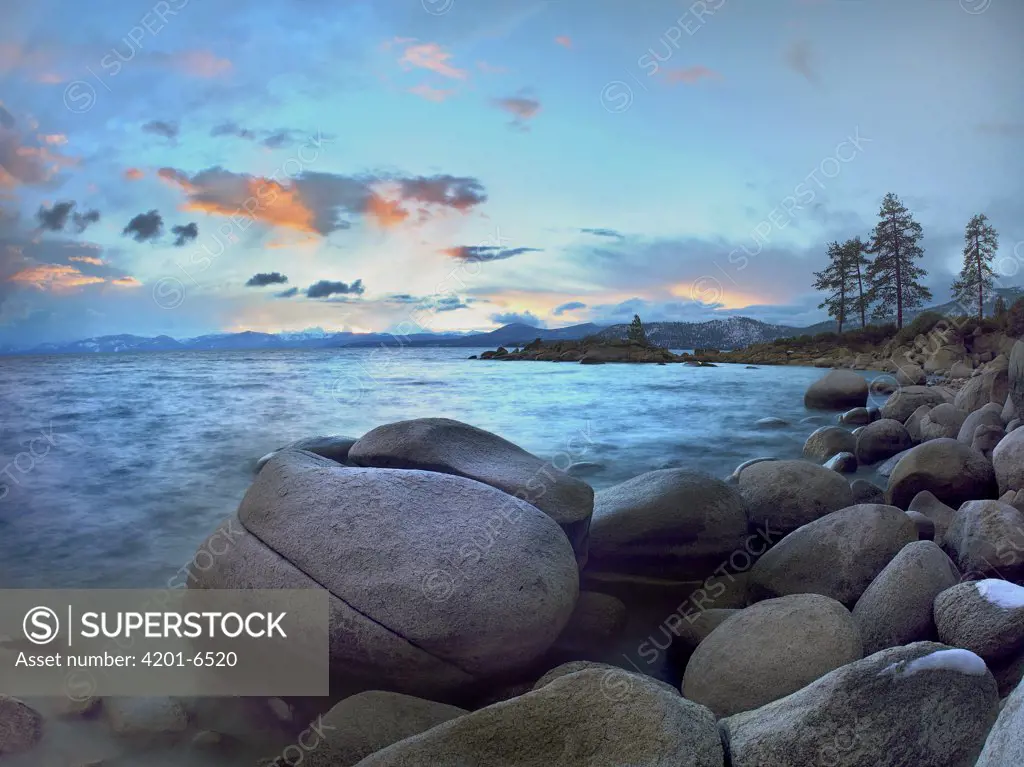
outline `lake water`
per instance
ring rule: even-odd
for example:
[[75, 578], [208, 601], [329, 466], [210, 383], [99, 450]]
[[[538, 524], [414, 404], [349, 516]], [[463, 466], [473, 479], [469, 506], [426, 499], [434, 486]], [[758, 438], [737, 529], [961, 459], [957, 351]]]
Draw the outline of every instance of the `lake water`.
[[[0, 588], [165, 587], [209, 532], [236, 507], [251, 480], [256, 459], [293, 439], [320, 434], [359, 435], [381, 423], [423, 416], [451, 417], [490, 430], [559, 465], [575, 460], [574, 472], [599, 489], [653, 469], [680, 466], [726, 477], [741, 461], [760, 456], [797, 457], [808, 433], [834, 415], [809, 424], [802, 400], [805, 388], [825, 371], [792, 367], [613, 365], [470, 361], [476, 349], [406, 349], [385, 354], [359, 350], [181, 353], [0, 358]], [[786, 419], [792, 426], [767, 429], [754, 424], [767, 415]]]

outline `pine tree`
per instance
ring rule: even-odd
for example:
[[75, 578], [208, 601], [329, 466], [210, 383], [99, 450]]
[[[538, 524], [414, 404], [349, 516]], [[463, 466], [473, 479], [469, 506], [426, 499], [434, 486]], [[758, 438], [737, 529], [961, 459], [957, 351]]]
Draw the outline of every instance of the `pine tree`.
[[866, 328], [866, 313], [870, 303], [869, 296], [869, 291], [865, 291], [863, 268], [869, 267], [871, 262], [864, 254], [868, 246], [858, 236], [845, 242], [843, 246], [847, 251], [845, 261], [850, 277], [852, 287], [856, 288], [857, 293], [852, 302], [852, 311], [860, 314], [862, 328]]
[[839, 333], [842, 333], [844, 324], [849, 306], [851, 294], [848, 290], [850, 279], [850, 270], [847, 264], [849, 249], [844, 245], [840, 245], [837, 240], [828, 245], [829, 264], [823, 271], [814, 273], [815, 279], [814, 288], [821, 291], [828, 291], [828, 295], [823, 302], [819, 304], [819, 308], [826, 308], [829, 316], [836, 319]]
[[931, 291], [919, 282], [928, 273], [914, 262], [923, 257], [923, 251], [918, 243], [922, 236], [922, 228], [913, 218], [910, 212], [895, 194], [889, 193], [884, 198], [867, 252], [875, 257], [867, 269], [867, 278], [870, 284], [869, 300], [876, 305], [872, 316], [883, 319], [895, 309], [897, 329], [902, 329], [904, 311], [919, 307], [924, 301], [932, 298]]
[[648, 344], [648, 340], [640, 318], [638, 314], [636, 314], [628, 329], [628, 340], [646, 345]]
[[1001, 326], [1005, 324], [1007, 316], [1007, 307], [1004, 299], [1002, 295], [997, 295], [994, 304], [994, 317]]
[[977, 302], [979, 320], [983, 320], [985, 299], [991, 296], [994, 289], [994, 273], [992, 267], [992, 262], [998, 247], [998, 235], [984, 214], [979, 214], [972, 217], [965, 228], [963, 253], [964, 259], [963, 266], [959, 276], [952, 285], [952, 291], [956, 300], [964, 304]]

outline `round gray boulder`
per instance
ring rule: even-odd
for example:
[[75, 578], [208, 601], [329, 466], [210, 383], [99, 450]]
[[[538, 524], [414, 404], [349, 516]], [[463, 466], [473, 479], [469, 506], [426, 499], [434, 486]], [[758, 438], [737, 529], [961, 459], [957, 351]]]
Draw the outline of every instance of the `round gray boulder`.
[[944, 403], [930, 410], [921, 422], [920, 427], [920, 436], [918, 441], [925, 441], [942, 438], [957, 438], [967, 414], [957, 409], [951, 403]]
[[1018, 428], [1006, 435], [995, 447], [992, 452], [992, 462], [999, 488], [1001, 494], [1011, 490], [1016, 491], [1024, 489], [1024, 429]]
[[994, 426], [1002, 430], [1003, 426], [1001, 415], [1001, 406], [990, 403], [971, 413], [965, 418], [957, 435], [958, 440], [968, 445], [972, 443], [976, 429], [980, 426]]
[[821, 463], [835, 455], [842, 452], [855, 452], [857, 440], [850, 431], [836, 426], [823, 426], [811, 433], [805, 442], [803, 449], [803, 456], [809, 460]]
[[844, 474], [857, 472], [858, 462], [856, 457], [853, 453], [847, 452], [843, 452], [833, 455], [823, 466], [831, 470]]
[[840, 510], [805, 525], [789, 534], [762, 556], [751, 569], [748, 590], [753, 600], [803, 593], [822, 594], [852, 607], [867, 587], [903, 547], [917, 540], [917, 531], [913, 522], [898, 508], [882, 505], [857, 505]]
[[953, 586], [937, 595], [934, 601], [934, 616], [940, 642], [972, 651], [991, 665], [1015, 657], [1024, 647], [1024, 587], [999, 579], [986, 579], [981, 581], [961, 583]]
[[995, 475], [992, 465], [984, 456], [957, 440], [943, 438], [928, 441], [913, 448], [900, 459], [889, 478], [886, 498], [893, 505], [905, 508], [919, 491], [928, 490], [942, 502], [955, 507], [968, 500], [997, 497], [997, 488]]
[[816, 594], [801, 594], [765, 601], [747, 608], [724, 621], [701, 642], [687, 664], [682, 686], [683, 696], [709, 707], [719, 718], [754, 709], [795, 692], [830, 671], [862, 657], [862, 643], [855, 623], [849, 611], [836, 601]]
[[43, 718], [37, 711], [20, 700], [6, 695], [0, 695], [0, 756], [22, 753], [31, 749], [42, 739], [43, 729]]
[[987, 370], [968, 379], [966, 384], [956, 393], [954, 404], [957, 408], [967, 413], [971, 413], [990, 403], [996, 403], [1002, 408], [1008, 393], [1008, 372], [1006, 368], [991, 370]]
[[859, 627], [866, 655], [883, 649], [936, 638], [936, 631], [933, 619], [933, 604], [936, 596], [959, 582], [960, 573], [946, 554], [933, 541], [917, 541], [904, 547], [871, 583], [858, 600], [853, 610], [853, 615]]
[[1024, 685], [1020, 685], [1008, 698], [989, 734], [982, 752], [974, 767], [1018, 767], [1024, 763], [1024, 737], [1020, 737], [1024, 730]]
[[942, 404], [947, 401], [948, 394], [938, 387], [920, 386], [906, 386], [895, 391], [881, 407], [881, 417], [904, 422], [920, 407], [924, 405], [932, 407]]
[[840, 474], [807, 461], [791, 460], [781, 460], [752, 464], [739, 474], [738, 488], [746, 503], [751, 524], [758, 528], [766, 526], [776, 534], [788, 532], [834, 511], [852, 505], [853, 499], [849, 484]]
[[853, 497], [853, 504], [884, 504], [885, 496], [885, 491], [881, 488], [866, 480], [860, 479], [854, 479], [851, 483], [851, 490]]
[[256, 469], [258, 473], [272, 457], [283, 450], [304, 450], [334, 461], [344, 465], [348, 463], [348, 453], [358, 439], [339, 435], [331, 435], [329, 436], [316, 436], [297, 440], [264, 456], [257, 461]]
[[955, 513], [943, 541], [943, 546], [964, 573], [975, 576], [993, 576], [1018, 581], [1024, 579], [1024, 513], [1013, 506], [994, 500], [979, 500], [964, 503]]
[[849, 370], [838, 369], [831, 371], [822, 378], [812, 384], [805, 392], [804, 403], [806, 407], [820, 409], [845, 409], [865, 406], [868, 398], [868, 384], [866, 379], [857, 373]]
[[1005, 435], [1003, 427], [995, 425], [981, 425], [976, 428], [971, 444], [972, 448], [986, 457], [991, 460], [992, 454], [995, 448]]
[[863, 427], [859, 432], [856, 439], [856, 456], [859, 463], [863, 465], [869, 465], [893, 456], [911, 447], [912, 443], [911, 437], [907, 429], [901, 422], [891, 419], [881, 419]]
[[859, 407], [848, 410], [839, 417], [839, 423], [847, 425], [863, 425], [871, 422], [872, 418], [870, 413], [866, 407]]
[[952, 521], [955, 510], [940, 501], [929, 491], [922, 491], [914, 496], [908, 507], [908, 513], [913, 512], [921, 514], [932, 522], [934, 526], [934, 533], [932, 540], [941, 546], [944, 536]]

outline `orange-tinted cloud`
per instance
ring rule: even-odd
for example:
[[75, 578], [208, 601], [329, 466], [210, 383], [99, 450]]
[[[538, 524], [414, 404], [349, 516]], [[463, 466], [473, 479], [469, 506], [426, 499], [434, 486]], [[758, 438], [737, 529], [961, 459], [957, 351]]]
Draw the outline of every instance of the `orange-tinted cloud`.
[[172, 55], [173, 66], [191, 76], [206, 79], [219, 77], [227, 74], [232, 71], [233, 65], [230, 60], [217, 57], [214, 53], [204, 50], [191, 50], [178, 53]]
[[562, 35], [555, 38], [555, 43], [564, 47], [568, 49], [571, 49], [573, 45], [572, 39], [570, 37]]
[[144, 177], [144, 173], [140, 169], [134, 168], [127, 168], [123, 173], [123, 178], [130, 181], [134, 181], [142, 179]]
[[409, 45], [405, 50], [399, 62], [407, 68], [418, 68], [428, 70], [448, 78], [463, 80], [468, 76], [466, 71], [455, 67], [448, 63], [453, 55], [446, 51], [437, 43], [421, 43], [413, 45]]
[[[0, 187], [12, 188], [17, 185], [41, 185], [52, 179], [61, 169], [78, 165], [80, 159], [62, 154], [58, 148], [64, 137], [59, 134], [48, 135], [38, 134], [29, 140], [16, 130], [13, 117], [5, 110], [0, 116], [6, 115], [7, 119], [0, 124]], [[43, 142], [36, 145], [27, 142]]]
[[439, 103], [456, 94], [456, 91], [452, 89], [437, 89], [425, 84], [419, 84], [419, 85], [409, 88], [409, 92], [427, 100]]
[[71, 256], [68, 260], [75, 262], [85, 263], [96, 266], [101, 266], [105, 265], [103, 260], [101, 258], [90, 256]]
[[698, 83], [705, 79], [718, 80], [722, 78], [721, 74], [706, 67], [700, 65], [687, 68], [667, 69], [664, 73], [664, 77], [665, 81], [671, 84], [681, 83], [690, 85]]
[[[238, 215], [246, 216], [249, 209], [253, 218], [267, 224], [312, 233], [317, 231], [314, 225], [314, 212], [304, 204], [295, 185], [285, 185], [264, 177], [251, 177], [245, 180], [243, 188], [239, 190], [240, 197], [223, 199], [211, 196], [194, 197], [181, 206], [182, 210], [229, 216]], [[271, 201], [268, 205], [260, 201]]]
[[371, 223], [381, 228], [392, 228], [405, 222], [411, 213], [402, 207], [399, 200], [387, 198], [374, 192], [370, 197], [366, 209], [366, 213]]
[[112, 285], [120, 287], [139, 287], [143, 284], [132, 276], [125, 276], [123, 277], [114, 279], [110, 281]]
[[25, 268], [9, 277], [7, 281], [33, 287], [40, 290], [48, 290], [58, 292], [92, 284], [104, 283], [104, 278], [85, 275], [76, 268], [69, 265], [47, 264]]
[[190, 182], [188, 175], [174, 168], [164, 167], [158, 170], [157, 175], [163, 181], [173, 186], [176, 186], [188, 193], [192, 193], [197, 190]]

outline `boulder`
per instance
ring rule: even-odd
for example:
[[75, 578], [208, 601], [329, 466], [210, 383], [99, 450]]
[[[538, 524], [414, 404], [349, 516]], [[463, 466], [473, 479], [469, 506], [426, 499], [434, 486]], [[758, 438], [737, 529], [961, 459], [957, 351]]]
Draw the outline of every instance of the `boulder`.
[[103, 698], [102, 711], [108, 726], [112, 732], [120, 736], [142, 739], [159, 739], [184, 732], [188, 727], [188, 714], [179, 702], [171, 698], [156, 696], [152, 697], [123, 697]]
[[790, 422], [784, 419], [776, 417], [764, 417], [756, 421], [755, 425], [762, 428], [783, 428], [791, 426]]
[[868, 398], [868, 384], [866, 379], [854, 371], [846, 370], [832, 370], [822, 378], [815, 382], [806, 390], [804, 401], [805, 407], [820, 409], [845, 409], [865, 406]]
[[934, 522], [923, 514], [919, 512], [911, 510], [905, 512], [912, 521], [917, 529], [918, 539], [922, 541], [935, 541], [935, 526]]
[[670, 649], [673, 663], [680, 671], [684, 670], [690, 658], [695, 650], [706, 637], [727, 619], [742, 611], [736, 608], [726, 608], [724, 609], [705, 609], [690, 615], [686, 615], [683, 621], [673, 627], [674, 638]]
[[961, 362], [966, 351], [962, 348], [946, 347], [941, 347], [929, 355], [924, 363], [923, 368], [926, 373], [936, 373], [944, 371], [949, 371], [957, 362]]
[[997, 684], [981, 659], [972, 653], [931, 642], [918, 643], [886, 649], [835, 670], [789, 696], [757, 709], [726, 718], [719, 723], [731, 767], [744, 767], [841, 765], [845, 767], [902, 767], [931, 765], [935, 767], [972, 767], [998, 714]]
[[646, 473], [597, 493], [590, 535], [590, 569], [686, 580], [705, 578], [745, 541], [748, 531], [746, 504], [739, 491], [718, 479], [706, 474], [682, 469], [665, 469]]
[[906, 427], [899, 421], [884, 418], [861, 428], [856, 439], [856, 456], [859, 463], [863, 465], [869, 465], [893, 456], [913, 446], [911, 437]]
[[578, 571], [571, 546], [556, 522], [535, 507], [488, 485], [461, 477], [426, 471], [343, 467], [307, 452], [286, 451], [271, 459], [257, 476], [238, 509], [237, 523], [250, 535], [242, 535], [189, 585], [198, 588], [320, 588], [328, 590], [331, 608], [331, 671], [372, 686], [425, 697], [446, 696], [477, 680], [521, 669], [545, 653], [564, 628], [578, 599]]
[[1024, 513], [1013, 506], [994, 500], [978, 500], [964, 503], [956, 512], [943, 540], [943, 546], [964, 573], [975, 576], [994, 576], [1015, 581], [1024, 580]]
[[881, 407], [881, 417], [904, 422], [923, 404], [932, 407], [942, 404], [947, 401], [947, 393], [938, 387], [920, 386], [906, 386], [895, 391]]
[[905, 386], [922, 385], [926, 383], [927, 377], [925, 372], [919, 365], [908, 362], [896, 366], [895, 375], [898, 385]]
[[933, 541], [917, 541], [905, 546], [870, 584], [858, 600], [852, 612], [860, 630], [866, 655], [883, 649], [936, 638], [936, 631], [933, 616], [933, 602], [938, 595], [959, 582], [960, 573], [946, 554]]
[[957, 438], [967, 414], [957, 409], [951, 403], [945, 403], [930, 410], [920, 423], [920, 436], [918, 441], [925, 441], [943, 438]]
[[840, 473], [856, 473], [858, 466], [858, 462], [856, 457], [853, 453], [847, 452], [842, 452], [836, 454], [825, 463], [824, 467]]
[[368, 691], [343, 699], [317, 721], [317, 731], [321, 734], [316, 747], [304, 752], [303, 764], [309, 767], [351, 767], [367, 757], [393, 744], [469, 713], [461, 708], [400, 694], [381, 691]]
[[905, 427], [913, 442], [916, 443], [922, 441], [922, 427], [926, 420], [929, 413], [933, 408], [929, 405], [922, 405], [915, 410], [905, 421]]
[[858, 505], [842, 509], [803, 526], [788, 535], [758, 559], [751, 569], [748, 588], [751, 599], [756, 600], [802, 593], [822, 594], [852, 607], [867, 587], [904, 546], [918, 540], [916, 527], [903, 511], [895, 507], [882, 505]]
[[888, 502], [904, 509], [919, 491], [928, 490], [942, 502], [955, 507], [968, 500], [997, 497], [997, 486], [992, 464], [979, 453], [957, 440], [942, 438], [925, 442], [913, 448], [900, 459], [889, 478], [887, 493]]
[[1004, 424], [1007, 424], [1019, 416], [1019, 414], [1013, 401], [1011, 394], [1008, 394], [1001, 412], [1001, 417]]
[[556, 641], [553, 649], [557, 652], [580, 655], [587, 655], [600, 653], [612, 644], [619, 635], [626, 624], [627, 612], [625, 604], [616, 597], [598, 592], [581, 591], [575, 607], [567, 625]]
[[0, 695], [0, 756], [22, 753], [31, 749], [41, 740], [43, 732], [43, 717], [34, 709], [20, 700], [6, 695]]
[[316, 436], [295, 441], [264, 456], [257, 461], [256, 469], [258, 473], [272, 457], [283, 450], [304, 450], [334, 461], [344, 465], [348, 465], [348, 453], [358, 439], [339, 435], [330, 436]]
[[757, 529], [766, 526], [776, 534], [788, 532], [834, 511], [851, 505], [853, 501], [850, 487], [840, 474], [807, 461], [791, 460], [780, 460], [753, 464], [740, 473], [738, 483], [739, 490], [747, 504], [749, 520]]
[[1005, 435], [1004, 430], [1002, 426], [987, 425], [981, 425], [976, 428], [971, 445], [972, 448], [983, 455], [990, 460], [995, 448]]
[[593, 508], [593, 490], [589, 485], [557, 468], [552, 461], [545, 461], [497, 435], [455, 420], [440, 418], [421, 418], [383, 425], [368, 432], [349, 451], [349, 460], [358, 466], [397, 469], [415, 469], [456, 475], [487, 484], [533, 505], [555, 520], [566, 533], [581, 564], [586, 561], [586, 540]]
[[940, 501], [929, 491], [921, 491], [915, 495], [908, 506], [908, 513], [913, 512], [921, 514], [932, 522], [934, 526], [934, 535], [932, 539], [940, 546], [956, 511]]
[[1011, 490], [1016, 491], [1024, 489], [1024, 429], [1018, 428], [1006, 435], [996, 446], [992, 452], [992, 462], [999, 488], [1001, 494]]
[[839, 417], [839, 423], [847, 425], [864, 425], [871, 422], [871, 415], [866, 407], [858, 407], [847, 411]]
[[851, 484], [851, 490], [853, 497], [853, 504], [880, 504], [884, 503], [885, 491], [881, 488], [866, 480], [860, 479], [855, 479]]
[[970, 378], [973, 373], [973, 367], [972, 362], [968, 359], [954, 363], [950, 368], [948, 372], [948, 377], [952, 379], [959, 379]]
[[725, 759], [713, 716], [708, 710], [636, 674], [591, 668], [557, 678], [532, 692], [477, 710], [383, 749], [359, 763], [359, 767], [464, 767], [481, 764], [490, 767], [577, 767], [629, 765], [656, 767], [722, 767]]
[[820, 463], [841, 452], [855, 452], [857, 440], [850, 431], [837, 426], [823, 426], [811, 433], [804, 444], [803, 451], [803, 456], [809, 460], [815, 461]]
[[888, 480], [898, 463], [911, 450], [909, 449], [896, 454], [875, 467], [875, 472], [878, 476]]
[[995, 426], [1002, 430], [1003, 424], [1001, 417], [1001, 407], [993, 403], [989, 403], [971, 413], [965, 418], [957, 435], [958, 440], [968, 445], [972, 443], [977, 427], [984, 425], [989, 426]]
[[606, 678], [602, 686], [608, 689], [617, 688], [633, 682], [632, 676], [638, 677], [637, 683], [651, 684], [675, 696], [679, 695], [678, 689], [674, 686], [645, 674], [605, 663], [586, 661], [574, 661], [561, 664], [543, 674], [527, 691], [534, 691], [546, 686], [557, 679], [583, 671], [592, 670], [597, 670], [605, 673]]
[[987, 737], [984, 747], [974, 767], [1018, 767], [1024, 763], [1024, 737], [1020, 737], [1024, 730], [1024, 685], [1021, 685], [1011, 694]]
[[985, 371], [969, 379], [956, 395], [953, 404], [959, 409], [967, 413], [971, 413], [990, 403], [995, 403], [1002, 407], [1008, 394], [1008, 371], [1002, 367]]
[[1024, 415], [1024, 341], [1017, 340], [1013, 345], [1008, 361], [1008, 395], [1018, 415]]
[[682, 685], [683, 696], [709, 707], [719, 718], [754, 709], [795, 692], [826, 673], [862, 657], [862, 643], [855, 623], [849, 611], [836, 601], [816, 594], [799, 594], [765, 601], [747, 608], [726, 620], [708, 635], [694, 652], [686, 668]]
[[938, 594], [934, 601], [934, 616], [940, 642], [969, 650], [982, 657], [991, 667], [999, 662], [1014, 658], [1024, 647], [1024, 587], [999, 579], [986, 579], [980, 581], [957, 584]]

